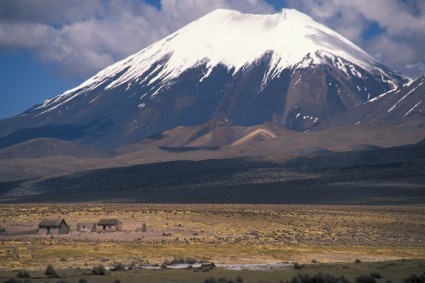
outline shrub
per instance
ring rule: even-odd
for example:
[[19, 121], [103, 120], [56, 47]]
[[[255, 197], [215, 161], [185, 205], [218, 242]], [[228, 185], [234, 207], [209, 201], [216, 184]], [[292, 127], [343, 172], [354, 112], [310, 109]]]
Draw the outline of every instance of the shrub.
[[374, 278], [379, 279], [382, 277], [380, 273], [376, 272], [372, 272], [371, 274], [370, 272], [370, 276]]
[[359, 259], [357, 259], [353, 262], [359, 264], [359, 263], [363, 262]]
[[161, 265], [160, 267], [163, 269], [168, 268], [166, 267], [172, 264], [167, 260], [165, 260]]
[[336, 283], [350, 283], [350, 281], [343, 276], [341, 276], [338, 280], [338, 282]]
[[186, 263], [189, 264], [193, 264], [197, 263], [197, 260], [192, 258], [186, 258]]
[[309, 275], [305, 274], [299, 274], [295, 277], [292, 278], [291, 283], [318, 283], [316, 282], [325, 283], [350, 283], [348, 280], [343, 277], [337, 278], [335, 276], [328, 274], [317, 273], [317, 274], [311, 277]]
[[125, 265], [120, 262], [116, 264], [114, 268], [114, 271], [125, 271]]
[[78, 282], [79, 283], [88, 283], [88, 282], [85, 278], [81, 278]]
[[116, 283], [121, 283], [120, 279], [117, 279], [113, 282]]
[[357, 277], [355, 282], [358, 283], [376, 283], [375, 277], [374, 279], [372, 276], [368, 275], [363, 275], [358, 277]]
[[218, 282], [214, 279], [216, 278], [208, 278], [210, 279], [206, 279], [205, 278], [204, 283], [216, 283]]
[[201, 266], [193, 270], [196, 272], [207, 272], [214, 269], [215, 268], [215, 264], [213, 263], [208, 263], [210, 264], [206, 263], [208, 264], [201, 264]]
[[30, 278], [30, 275], [28, 271], [26, 270], [19, 270], [16, 277], [21, 278]]
[[402, 282], [407, 283], [425, 283], [425, 273], [423, 273], [420, 277], [415, 274], [412, 274]]
[[185, 259], [183, 258], [175, 258], [172, 262], [172, 264], [184, 264], [185, 263]]
[[101, 265], [94, 267], [92, 270], [92, 274], [95, 275], [104, 275], [106, 274], [106, 270], [104, 266], [102, 265]]
[[50, 264], [49, 264], [46, 269], [45, 271], [45, 275], [49, 276], [50, 277], [56, 277], [57, 275], [57, 273], [53, 266]]
[[304, 266], [302, 265], [297, 262], [295, 262], [294, 265], [294, 267], [292, 268], [296, 269], [300, 269]]
[[245, 282], [244, 281], [243, 279], [239, 274], [236, 279], [236, 282], [241, 283]]

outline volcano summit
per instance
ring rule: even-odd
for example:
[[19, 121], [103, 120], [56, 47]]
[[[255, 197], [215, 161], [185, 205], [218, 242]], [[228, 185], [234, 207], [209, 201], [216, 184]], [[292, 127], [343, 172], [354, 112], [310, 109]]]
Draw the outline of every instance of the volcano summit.
[[283, 127], [299, 131], [314, 129], [324, 120], [354, 108], [380, 94], [406, 83], [407, 79], [379, 63], [344, 37], [296, 10], [285, 9], [274, 15], [255, 15], [226, 10], [217, 10], [199, 19], [135, 54], [103, 70], [80, 85], [30, 109], [21, 115], [0, 121], [1, 148], [35, 138], [58, 138], [111, 149], [181, 126], [197, 126], [213, 121], [240, 126], [252, 126], [268, 122]]

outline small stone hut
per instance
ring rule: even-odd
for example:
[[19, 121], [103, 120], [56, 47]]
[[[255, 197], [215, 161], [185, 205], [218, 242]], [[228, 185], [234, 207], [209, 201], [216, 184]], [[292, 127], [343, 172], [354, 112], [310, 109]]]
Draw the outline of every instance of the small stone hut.
[[113, 232], [118, 231], [122, 231], [122, 222], [117, 219], [101, 219], [97, 224], [98, 230], [101, 231]]
[[77, 223], [77, 231], [82, 232], [95, 232], [96, 230], [96, 223], [92, 222], [94, 223]]
[[38, 234], [43, 235], [57, 235], [66, 234], [70, 232], [70, 226], [66, 223], [64, 219], [43, 219], [38, 225], [39, 229], [38, 230]]

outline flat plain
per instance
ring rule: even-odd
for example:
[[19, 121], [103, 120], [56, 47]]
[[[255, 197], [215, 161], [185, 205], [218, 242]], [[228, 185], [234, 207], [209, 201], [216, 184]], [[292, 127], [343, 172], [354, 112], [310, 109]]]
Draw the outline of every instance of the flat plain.
[[[215, 205], [129, 204], [81, 203], [77, 204], [1, 204], [0, 209], [1, 226], [6, 229], [0, 236], [0, 264], [2, 272], [22, 269], [41, 270], [49, 263], [62, 270], [91, 268], [99, 264], [110, 266], [119, 263], [129, 266], [161, 265], [164, 261], [176, 258], [189, 258], [199, 261], [221, 264], [237, 264], [278, 263], [282, 262], [307, 264], [312, 262], [327, 263], [351, 263], [357, 260], [364, 262], [379, 262], [392, 260], [425, 258], [425, 210], [423, 206], [343, 206], [309, 205]], [[76, 223], [81, 222], [95, 222], [103, 218], [117, 218], [123, 222], [123, 232], [89, 233], [76, 231]], [[71, 227], [71, 234], [57, 236], [36, 235], [37, 224], [44, 218], [64, 218]], [[143, 223], [147, 224], [147, 232], [136, 231]]]

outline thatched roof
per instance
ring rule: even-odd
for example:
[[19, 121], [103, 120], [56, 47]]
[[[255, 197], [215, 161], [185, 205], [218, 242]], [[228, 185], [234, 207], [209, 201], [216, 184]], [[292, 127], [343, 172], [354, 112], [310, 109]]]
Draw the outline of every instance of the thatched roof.
[[117, 225], [120, 221], [117, 219], [102, 219], [96, 224], [99, 226], [110, 226]]
[[44, 219], [37, 225], [41, 228], [48, 227], [60, 227], [62, 223], [62, 222], [66, 225], [67, 225], [64, 219]]

